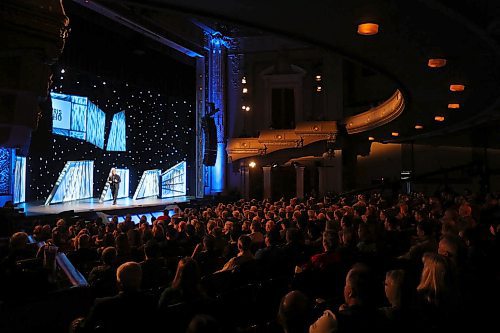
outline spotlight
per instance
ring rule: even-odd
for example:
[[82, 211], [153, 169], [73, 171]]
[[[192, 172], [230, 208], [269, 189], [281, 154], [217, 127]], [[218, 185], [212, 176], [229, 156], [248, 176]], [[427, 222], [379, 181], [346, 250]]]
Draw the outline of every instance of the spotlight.
[[320, 81], [322, 80], [322, 76], [320, 75], [316, 75], [315, 78], [315, 80], [319, 82]]
[[246, 78], [245, 76], [243, 77], [241, 82], [243, 83], [241, 84], [246, 84], [247, 83]]
[[245, 110], [248, 112], [248, 110], [249, 112], [251, 108], [249, 107], [251, 106], [246, 106]]
[[242, 107], [242, 110], [246, 110], [246, 106], [244, 104]]
[[317, 92], [321, 92], [322, 91], [322, 87], [321, 86], [317, 86], [316, 90]]
[[65, 69], [61, 69], [60, 73], [61, 72], [63, 75], [65, 73]]
[[428, 67], [435, 68], [440, 68], [445, 66], [447, 62], [447, 60], [443, 58], [432, 58], [428, 60]]
[[251, 161], [249, 164], [249, 167], [254, 168], [256, 167], [256, 162], [255, 161]]
[[399, 133], [397, 132], [392, 132], [391, 135], [395, 137], [398, 137], [399, 135]]
[[245, 94], [248, 93], [248, 88], [244, 87], [246, 88], [243, 88], [243, 91], [241, 91]]

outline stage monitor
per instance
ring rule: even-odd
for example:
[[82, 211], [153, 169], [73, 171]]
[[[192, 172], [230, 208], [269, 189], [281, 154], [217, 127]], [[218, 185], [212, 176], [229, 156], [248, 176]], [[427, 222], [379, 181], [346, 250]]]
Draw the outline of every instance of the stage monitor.
[[125, 111], [122, 111], [114, 114], [106, 148], [107, 151], [126, 151], [126, 118]]
[[169, 169], [162, 174], [161, 179], [162, 183], [162, 187], [161, 198], [168, 198], [180, 196], [185, 196], [187, 187], [186, 180], [186, 167], [187, 165], [185, 161], [182, 161]]
[[52, 134], [69, 137], [88, 142], [102, 149], [104, 145], [105, 113], [101, 110], [86, 97], [62, 94], [51, 92], [52, 106]]

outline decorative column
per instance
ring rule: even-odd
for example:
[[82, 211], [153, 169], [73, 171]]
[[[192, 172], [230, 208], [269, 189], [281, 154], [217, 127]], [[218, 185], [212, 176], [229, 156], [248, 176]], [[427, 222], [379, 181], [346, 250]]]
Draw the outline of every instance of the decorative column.
[[207, 167], [208, 171], [207, 179], [208, 181], [206, 194], [216, 194], [224, 191], [225, 187], [226, 161], [227, 160], [226, 153], [225, 112], [225, 78], [226, 56], [226, 47], [227, 43], [225, 38], [218, 32], [206, 33], [208, 53], [207, 55], [208, 67], [208, 102], [213, 103], [217, 111], [213, 116], [217, 130], [217, 156], [215, 165], [211, 167]]
[[270, 199], [272, 195], [271, 180], [271, 170], [272, 170], [271, 166], [264, 166], [263, 168], [262, 166], [263, 172], [263, 189], [264, 187], [263, 199]]
[[304, 196], [304, 174], [305, 166], [300, 166], [300, 165], [295, 167], [296, 173], [296, 197], [300, 199], [302, 199]]
[[242, 196], [245, 200], [249, 200], [250, 198], [250, 183], [249, 185], [250, 179], [249, 174], [250, 174], [248, 165], [242, 164], [241, 163], [240, 168], [241, 185], [240, 187], [242, 190]]

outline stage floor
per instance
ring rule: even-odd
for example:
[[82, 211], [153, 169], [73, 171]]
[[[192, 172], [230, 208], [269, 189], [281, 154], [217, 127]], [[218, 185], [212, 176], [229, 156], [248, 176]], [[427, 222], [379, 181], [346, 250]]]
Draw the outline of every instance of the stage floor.
[[123, 209], [130, 209], [142, 207], [146, 208], [148, 207], [163, 206], [179, 203], [188, 202], [195, 197], [185, 196], [176, 197], [165, 199], [161, 199], [153, 197], [135, 200], [131, 198], [126, 198], [118, 199], [116, 205], [112, 205], [112, 201], [106, 201], [102, 203], [99, 203], [99, 199], [95, 198], [85, 199], [69, 202], [54, 204], [45, 206], [43, 201], [24, 203], [17, 205], [18, 208], [23, 208], [26, 216], [53, 215], [56, 215], [66, 211], [74, 211], [75, 213], [92, 211], [105, 213], [108, 211], [115, 211]]

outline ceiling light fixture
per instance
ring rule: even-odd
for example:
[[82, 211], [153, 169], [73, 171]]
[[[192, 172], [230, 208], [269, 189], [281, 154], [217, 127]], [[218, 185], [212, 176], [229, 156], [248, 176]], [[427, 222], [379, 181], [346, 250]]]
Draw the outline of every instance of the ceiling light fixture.
[[451, 91], [456, 92], [460, 92], [464, 91], [465, 87], [464, 85], [460, 84], [451, 84], [449, 88], [450, 90]]
[[368, 138], [369, 141], [374, 141], [375, 139], [375, 138], [371, 136], [369, 137]]
[[370, 35], [374, 35], [378, 33], [379, 29], [379, 25], [375, 23], [363, 23], [358, 25], [357, 33], [361, 35], [366, 35], [366, 36]]
[[249, 167], [254, 168], [255, 168], [256, 164], [256, 162], [255, 161], [251, 161], [249, 164]]
[[458, 109], [460, 108], [460, 104], [458, 103], [449, 103], [448, 105], [448, 109]]
[[447, 60], [443, 58], [432, 58], [428, 60], [428, 67], [435, 68], [440, 68], [445, 66], [447, 62]]
[[415, 129], [419, 130], [424, 128], [423, 127], [423, 126], [418, 124], [416, 126], [415, 124]]
[[436, 116], [434, 117], [435, 121], [442, 122], [446, 119], [445, 118], [444, 116]]
[[395, 137], [398, 137], [399, 135], [399, 133], [397, 132], [392, 132], [391, 135]]

